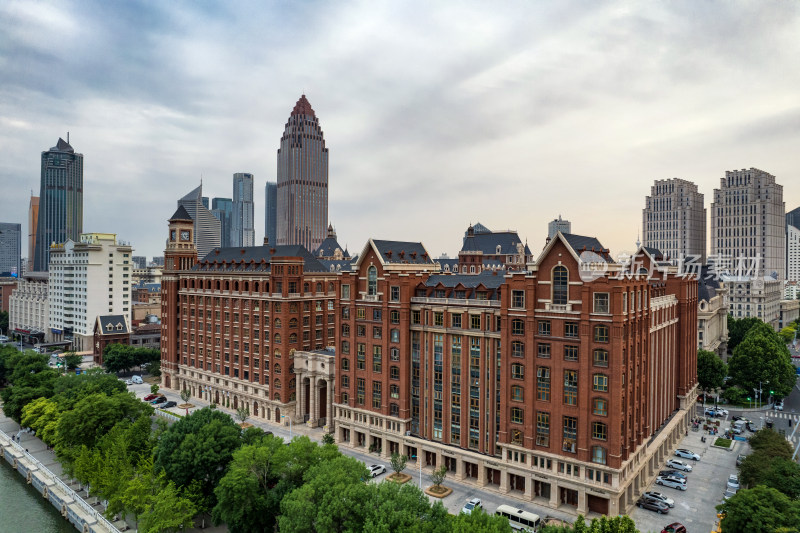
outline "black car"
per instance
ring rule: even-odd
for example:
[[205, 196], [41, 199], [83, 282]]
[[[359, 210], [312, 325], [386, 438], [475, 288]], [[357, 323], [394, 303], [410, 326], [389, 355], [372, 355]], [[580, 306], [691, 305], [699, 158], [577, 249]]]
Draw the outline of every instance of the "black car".
[[655, 511], [660, 514], [667, 514], [669, 511], [669, 506], [662, 502], [657, 501], [652, 499], [644, 498], [640, 498], [637, 503], [638, 507], [650, 510]]
[[750, 422], [748, 421], [746, 424], [746, 426], [747, 430], [753, 433], [757, 432], [757, 428]]
[[174, 407], [178, 404], [174, 401], [168, 401], [164, 403], [163, 402], [160, 406], [159, 404], [159, 408], [164, 409]]
[[165, 396], [161, 396], [151, 401], [150, 403], [154, 405], [163, 404], [161, 403], [167, 402], [167, 398]]

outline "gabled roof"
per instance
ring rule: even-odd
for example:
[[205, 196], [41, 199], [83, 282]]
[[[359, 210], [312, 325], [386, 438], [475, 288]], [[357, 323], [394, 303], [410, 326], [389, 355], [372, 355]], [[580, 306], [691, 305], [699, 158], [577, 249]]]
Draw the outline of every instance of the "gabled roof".
[[701, 268], [700, 275], [698, 281], [698, 300], [703, 301], [701, 300], [709, 301], [716, 296], [717, 291], [720, 289], [721, 285], [719, 277], [714, 273], [709, 274], [710, 266], [704, 264]]
[[592, 254], [590, 258], [586, 259], [586, 262], [595, 262], [602, 261], [608, 263], [615, 263], [609, 252], [596, 238], [563, 233], [559, 230], [554, 237], [548, 242], [537, 260], [537, 265], [546, 256], [553, 247], [557, 241], [564, 243], [577, 261], [582, 261], [581, 256], [582, 253]]
[[336, 249], [342, 250], [343, 257], [348, 258], [350, 257], [349, 253], [339, 244], [335, 236], [330, 236], [323, 240], [319, 247], [315, 250], [314, 255], [318, 257], [333, 257]]
[[100, 335], [111, 335], [126, 334], [130, 332], [126, 318], [124, 315], [99, 315], [96, 320], [96, 329]]
[[[498, 255], [497, 247], [500, 246], [500, 250], [499, 254], [506, 255], [514, 255], [518, 254], [517, 245], [523, 243], [516, 232], [511, 230], [499, 232], [474, 232], [464, 238], [461, 250], [463, 252], [473, 252], [478, 251], [488, 255]], [[529, 256], [531, 252], [527, 245], [524, 245], [524, 253]]]
[[425, 282], [426, 287], [435, 287], [441, 285], [447, 287], [455, 287], [460, 285], [466, 288], [476, 288], [482, 285], [488, 289], [496, 289], [505, 283], [505, 276], [486, 271], [479, 274], [466, 275], [456, 274], [435, 274], [428, 277]]
[[179, 205], [179, 206], [175, 213], [170, 217], [169, 221], [191, 221], [193, 220], [186, 209], [183, 205]]
[[[216, 264], [226, 264], [224, 269], [251, 270], [269, 270], [269, 263], [273, 257], [299, 257], [304, 259], [304, 272], [329, 272], [308, 250], [301, 245], [278, 245], [272, 246], [267, 246], [215, 248], [194, 266], [191, 270], [213, 270]], [[262, 260], [266, 262], [262, 268]]]
[[378, 255], [383, 264], [406, 264], [429, 265], [433, 266], [434, 262], [421, 242], [394, 241], [370, 239], [366, 245], [363, 252], [360, 257], [365, 257], [370, 246], [372, 246]]

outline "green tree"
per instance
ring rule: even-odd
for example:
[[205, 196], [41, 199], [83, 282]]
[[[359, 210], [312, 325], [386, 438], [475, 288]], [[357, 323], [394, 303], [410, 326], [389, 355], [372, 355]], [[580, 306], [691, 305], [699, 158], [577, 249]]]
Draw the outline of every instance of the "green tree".
[[697, 355], [698, 374], [697, 375], [699, 385], [702, 390], [707, 393], [721, 387], [727, 374], [727, 365], [715, 353], [704, 350], [698, 350]]
[[763, 323], [758, 323], [750, 329], [740, 344], [736, 347], [729, 363], [729, 369], [733, 382], [750, 392], [760, 384], [766, 388], [762, 398], [769, 397], [769, 390], [773, 390], [775, 395], [779, 397], [787, 397], [796, 381], [796, 375], [789, 351], [771, 327]]
[[758, 452], [762, 452], [772, 457], [779, 457], [790, 458], [792, 453], [792, 446], [781, 435], [772, 429], [764, 428], [755, 433], [749, 440], [750, 445], [752, 449]]
[[139, 524], [139, 530], [144, 533], [167, 533], [181, 531], [193, 526], [193, 517], [197, 514], [198, 510], [194, 502], [179, 491], [174, 482], [170, 481], [159, 492], [157, 496], [151, 499], [140, 518]]
[[[370, 483], [362, 486], [367, 489], [368, 493], [363, 505], [364, 523], [362, 531], [374, 531], [388, 533], [398, 531], [444, 531], [449, 532], [453, 530], [453, 517], [447, 514], [440, 501], [432, 506], [427, 496], [414, 484], [381, 483], [377, 484]], [[479, 525], [482, 521], [477, 519], [471, 522], [467, 520], [465, 524]], [[463, 531], [483, 531], [474, 527]], [[508, 527], [508, 520], [498, 517]]]
[[243, 407], [239, 407], [236, 411], [236, 417], [240, 422], [240, 424], [244, 424], [249, 417], [249, 412], [247, 408]]
[[37, 398], [29, 403], [22, 409], [21, 426], [29, 427], [36, 431], [37, 436], [49, 445], [53, 445], [56, 440], [58, 423], [60, 418], [61, 412], [57, 401], [51, 398]]
[[335, 444], [335, 440], [332, 434], [330, 433], [325, 433], [322, 438], [322, 441], [323, 445], [333, 445]]
[[127, 345], [117, 343], [113, 343], [106, 346], [103, 353], [103, 365], [108, 373], [113, 373], [126, 372], [136, 365], [133, 348]]
[[740, 490], [732, 497], [716, 507], [720, 511], [725, 515], [720, 524], [722, 533], [771, 533], [783, 528], [789, 528], [793, 531], [800, 527], [800, 502], [792, 500], [787, 496], [775, 489], [759, 485], [753, 488]]
[[393, 471], [397, 474], [399, 474], [406, 468], [408, 459], [406, 455], [402, 455], [394, 451], [391, 455], [390, 463]]
[[157, 394], [159, 390], [159, 385], [158, 385], [154, 383], [154, 384], [151, 385], [150, 390], [151, 394]]
[[452, 518], [451, 531], [454, 533], [511, 533], [512, 530], [507, 519], [501, 516], [487, 514], [481, 508], [473, 509], [470, 514], [460, 513]]
[[159, 443], [155, 451], [155, 469], [164, 471], [168, 479], [175, 482], [178, 487], [187, 487], [194, 481], [198, 482], [202, 501], [195, 502], [200, 512], [211, 510], [216, 502], [214, 490], [223, 476], [233, 453], [240, 445], [240, 429], [229, 416], [218, 411], [205, 408], [194, 412], [175, 423], [161, 435]]
[[794, 340], [796, 329], [790, 325], [791, 326], [787, 326], [780, 330], [779, 335], [785, 344], [789, 344]]
[[50, 358], [46, 355], [38, 354], [30, 350], [25, 352], [17, 352], [6, 357], [5, 362], [6, 379], [12, 384], [0, 391], [0, 396], [3, 401], [3, 410], [6, 415], [19, 423], [21, 421], [22, 409], [30, 402], [40, 397], [49, 398], [53, 396], [54, 385], [59, 376], [57, 372], [48, 367], [47, 362]]
[[115, 394], [127, 392], [124, 383], [112, 375], [106, 374], [101, 368], [93, 368], [79, 375], [69, 374], [60, 377], [54, 381], [53, 389], [54, 397], [62, 410], [71, 410], [77, 402], [88, 395], [100, 393], [110, 396]]
[[0, 331], [3, 334], [8, 335], [9, 323], [9, 311], [0, 311]]
[[428, 475], [431, 482], [437, 489], [441, 488], [440, 486], [446, 478], [448, 472], [446, 466], [442, 465], [441, 467], [434, 469], [432, 473]]
[[727, 318], [728, 326], [728, 341], [727, 345], [729, 353], [732, 353], [752, 327], [758, 324], [764, 324], [760, 319], [754, 317], [750, 317], [739, 319], [735, 319], [730, 313]]
[[765, 475], [764, 485], [778, 490], [793, 500], [800, 500], [800, 467], [797, 463], [785, 458], [775, 458], [771, 461], [766, 477]]
[[66, 365], [68, 370], [74, 370], [80, 367], [83, 361], [83, 357], [72, 352], [69, 352], [64, 355], [64, 361]]

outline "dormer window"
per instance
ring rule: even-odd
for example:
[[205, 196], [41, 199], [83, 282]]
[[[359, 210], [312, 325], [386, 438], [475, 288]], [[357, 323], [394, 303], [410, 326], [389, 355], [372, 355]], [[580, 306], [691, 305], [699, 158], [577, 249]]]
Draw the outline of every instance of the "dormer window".
[[368, 281], [368, 295], [373, 296], [377, 295], [377, 269], [373, 264], [368, 269], [367, 273]]

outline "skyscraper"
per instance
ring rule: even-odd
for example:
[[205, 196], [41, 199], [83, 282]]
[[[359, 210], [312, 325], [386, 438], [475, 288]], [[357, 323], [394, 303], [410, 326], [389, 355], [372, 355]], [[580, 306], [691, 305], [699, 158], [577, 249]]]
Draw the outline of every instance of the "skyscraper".
[[232, 246], [231, 241], [232, 198], [220, 198], [216, 197], [212, 199], [212, 214], [221, 222], [221, 247], [228, 247]]
[[277, 212], [277, 182], [267, 182], [265, 189], [265, 237], [267, 238], [267, 242], [272, 245], [277, 244], [276, 234]]
[[39, 206], [39, 197], [31, 195], [29, 206], [28, 223], [27, 262], [28, 266], [27, 270], [32, 270], [33, 266], [35, 251], [36, 236], [38, 220]]
[[248, 173], [235, 173], [233, 176], [233, 192], [231, 226], [231, 246], [238, 247], [247, 247], [254, 246], [255, 242], [254, 223], [254, 209], [253, 194], [254, 178], [252, 174]]
[[775, 182], [775, 176], [755, 168], [727, 171], [721, 181], [721, 188], [714, 190], [714, 201], [711, 205], [711, 255], [734, 262], [734, 269], [741, 261], [744, 267], [754, 265], [758, 272], [752, 272], [753, 276], [768, 276], [780, 280], [785, 280], [786, 227], [785, 206], [783, 199], [783, 187]]
[[656, 180], [651, 188], [651, 195], [646, 197], [646, 206], [643, 211], [643, 244], [648, 247], [656, 248], [672, 260], [692, 257], [697, 264], [706, 264], [706, 210], [704, 206], [704, 195], [698, 192], [697, 185], [687, 180], [672, 178], [673, 179]]
[[551, 239], [560, 231], [565, 234], [571, 234], [571, 222], [567, 220], [562, 219], [561, 215], [557, 218], [548, 223], [548, 238]]
[[0, 276], [21, 276], [21, 224], [17, 223], [4, 223], [0, 222]]
[[300, 244], [308, 250], [315, 250], [325, 238], [328, 221], [328, 150], [325, 145], [324, 135], [317, 118], [308, 100], [303, 94], [296, 104], [286, 124], [278, 152], [277, 182], [278, 196], [277, 229], [277, 244]]
[[41, 153], [41, 179], [36, 241], [36, 247], [34, 253], [34, 271], [48, 271], [50, 245], [54, 243], [64, 243], [68, 238], [77, 241], [83, 229], [83, 155], [75, 152], [69, 142], [59, 138], [56, 146]]
[[221, 225], [220, 221], [208, 209], [204, 207], [202, 200], [202, 184], [178, 201], [178, 206], [184, 206], [187, 212], [192, 219], [194, 224], [194, 231], [193, 233], [194, 241], [199, 257], [203, 257], [215, 248], [220, 247]]

